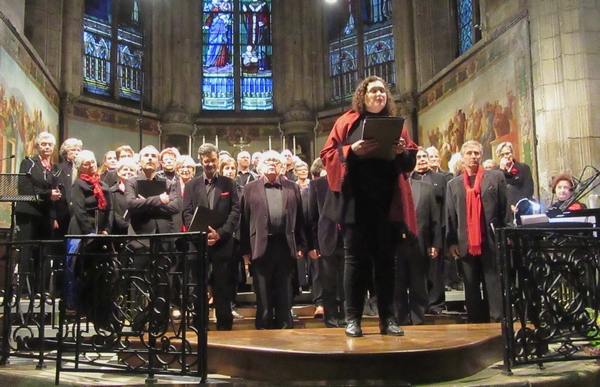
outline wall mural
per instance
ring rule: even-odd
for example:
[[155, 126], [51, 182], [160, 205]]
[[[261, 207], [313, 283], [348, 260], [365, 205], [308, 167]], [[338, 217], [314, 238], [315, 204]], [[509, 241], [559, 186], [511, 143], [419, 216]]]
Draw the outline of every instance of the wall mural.
[[505, 141], [511, 141], [515, 148], [515, 158], [531, 166], [535, 178], [536, 174], [531, 86], [531, 71], [528, 32], [526, 18], [521, 18], [490, 43], [471, 56], [421, 95], [419, 102], [419, 144], [427, 147], [432, 145], [439, 149], [442, 157], [442, 167], [447, 170], [450, 157], [460, 151], [460, 147], [465, 141], [474, 140], [481, 142], [484, 147], [483, 159], [495, 158], [494, 151], [497, 145]]
[[[18, 63], [4, 47], [0, 47], [0, 173], [18, 173], [20, 162], [27, 156], [38, 153], [34, 145], [35, 136], [42, 131], [49, 131], [58, 139], [58, 128], [59, 122], [58, 109], [53, 98], [48, 98], [48, 92], [54, 94], [52, 90], [48, 90], [46, 82], [40, 79], [41, 72], [31, 69], [32, 62], [28, 55], [25, 60], [28, 66]], [[7, 229], [10, 225], [10, 203], [0, 203], [0, 227]], [[19, 60], [23, 57], [24, 51], [17, 48]], [[58, 156], [58, 143], [55, 152]], [[12, 154], [15, 158], [9, 159]], [[5, 35], [7, 31], [2, 31]]]

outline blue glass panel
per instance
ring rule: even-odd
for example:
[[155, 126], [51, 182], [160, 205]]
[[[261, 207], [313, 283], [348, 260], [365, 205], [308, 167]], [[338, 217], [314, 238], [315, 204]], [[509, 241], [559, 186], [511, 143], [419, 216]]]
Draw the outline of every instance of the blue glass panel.
[[363, 4], [363, 19], [366, 25], [370, 25], [383, 22], [390, 21], [392, 13], [392, 0], [364, 0], [362, 4]]
[[118, 23], [119, 29], [126, 30], [130, 32], [142, 35], [141, 27], [142, 28], [140, 16], [139, 0], [120, 0], [119, 9]]
[[141, 89], [143, 81], [142, 66], [142, 51], [134, 46], [119, 44], [118, 51], [118, 64], [117, 68], [120, 91], [120, 96], [126, 98], [139, 101], [141, 93]]
[[111, 74], [111, 65], [110, 61], [111, 53], [111, 41], [100, 35], [84, 31], [84, 88], [88, 91], [96, 94], [109, 95]]
[[206, 77], [203, 78], [202, 91], [203, 96], [202, 101], [202, 108], [205, 110], [234, 110], [235, 106], [234, 99], [234, 79], [230, 77]]
[[273, 82], [271, 78], [252, 77], [243, 77], [241, 86], [242, 94], [241, 109], [244, 110], [272, 110], [273, 108], [272, 94], [273, 86]]
[[241, 94], [241, 110], [273, 110], [272, 94], [273, 90], [272, 69], [271, 11], [271, 1], [240, 0], [239, 5], [239, 18], [240, 46], [239, 51], [241, 58], [241, 78], [240, 82]]
[[106, 23], [111, 25], [112, 15], [112, 0], [85, 0], [84, 12], [86, 17], [92, 18]]
[[204, 2], [203, 15], [203, 65], [205, 73], [233, 74], [233, 24], [232, 3], [227, 0], [213, 0]]
[[472, 0], [457, 0], [458, 33], [459, 54], [466, 52], [473, 44], [473, 34], [474, 12]]

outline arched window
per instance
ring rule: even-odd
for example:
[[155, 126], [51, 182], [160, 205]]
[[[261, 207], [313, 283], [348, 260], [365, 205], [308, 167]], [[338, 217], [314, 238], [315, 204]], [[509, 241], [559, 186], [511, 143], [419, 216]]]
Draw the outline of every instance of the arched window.
[[476, 43], [481, 37], [479, 22], [479, 9], [477, 0], [456, 0], [457, 29], [458, 35], [458, 55], [462, 55], [464, 53]]
[[332, 94], [331, 98], [332, 102], [338, 102], [350, 100], [359, 79], [372, 75], [376, 75], [385, 79], [391, 87], [395, 84], [394, 55], [394, 46], [392, 24], [392, 0], [345, 0], [328, 6], [327, 13], [330, 55], [330, 77]]
[[246, 0], [203, 0], [202, 27], [202, 110], [248, 111], [255, 110], [273, 110], [272, 38], [271, 23], [271, 0], [262, 1]]
[[143, 79], [143, 32], [139, 0], [85, 0], [84, 29], [83, 33], [84, 53], [84, 92], [111, 97], [117, 99], [122, 98], [137, 101], [141, 99]]

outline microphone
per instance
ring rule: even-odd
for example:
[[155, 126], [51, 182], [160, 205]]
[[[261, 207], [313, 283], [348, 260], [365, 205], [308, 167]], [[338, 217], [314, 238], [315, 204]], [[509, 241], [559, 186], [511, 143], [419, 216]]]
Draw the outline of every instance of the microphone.
[[15, 155], [10, 155], [12, 156], [5, 157], [0, 159], [0, 161], [4, 161], [9, 159], [13, 159], [17, 156]]

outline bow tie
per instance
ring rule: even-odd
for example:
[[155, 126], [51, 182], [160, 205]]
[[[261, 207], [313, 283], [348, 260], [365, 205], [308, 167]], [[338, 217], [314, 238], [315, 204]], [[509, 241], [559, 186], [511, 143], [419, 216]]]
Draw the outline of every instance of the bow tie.
[[280, 188], [281, 186], [280, 184], [276, 183], [268, 183], [268, 182], [264, 184], [265, 188]]

